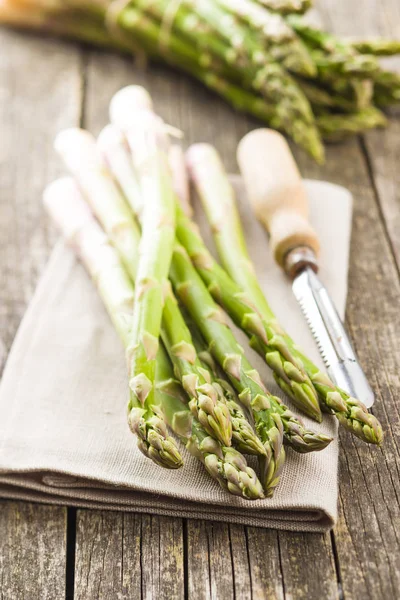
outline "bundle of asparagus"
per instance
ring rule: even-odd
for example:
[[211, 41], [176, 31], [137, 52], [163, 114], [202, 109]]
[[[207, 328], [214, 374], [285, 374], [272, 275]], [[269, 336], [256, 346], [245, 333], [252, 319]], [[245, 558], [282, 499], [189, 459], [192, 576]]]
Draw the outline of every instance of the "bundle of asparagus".
[[[285, 459], [284, 442], [299, 453], [322, 450], [331, 442], [329, 437], [307, 429], [299, 418], [265, 388], [260, 375], [249, 362], [228, 324], [219, 303], [249, 336], [254, 347], [263, 354], [282, 388], [301, 409], [318, 420], [322, 418], [319, 401], [335, 414], [344, 426], [366, 442], [380, 444], [383, 433], [376, 419], [366, 411], [358, 400], [349, 397], [339, 390], [301, 353], [265, 308], [266, 303], [249, 263], [229, 184], [213, 150], [207, 150], [204, 162], [204, 148], [192, 148], [189, 155], [192, 174], [199, 188], [211, 222], [218, 233], [217, 243], [226, 271], [211, 257], [191, 219], [186, 166], [182, 151], [170, 143], [168, 132], [174, 132], [153, 111], [151, 99], [143, 88], [131, 86], [115, 94], [110, 107], [111, 122], [101, 133], [97, 142], [89, 133], [78, 129], [67, 130], [58, 134], [55, 146], [75, 180], [65, 178], [50, 185], [45, 194], [45, 203], [52, 217], [83, 262], [96, 285], [127, 352], [129, 385], [128, 422], [143, 454], [164, 468], [180, 468], [183, 463], [176, 441], [168, 432], [168, 426], [188, 450], [204, 464], [209, 474], [226, 490], [249, 500], [271, 496], [279, 482]], [[216, 206], [220, 201], [227, 217], [224, 227], [215, 228]], [[247, 464], [243, 453], [258, 457], [260, 480]], [[239, 260], [242, 276], [238, 281], [231, 261]], [[205, 185], [201, 168], [205, 163], [212, 176]]]
[[378, 108], [400, 102], [400, 76], [385, 70], [379, 65], [378, 56], [400, 53], [400, 41], [370, 40], [356, 42], [344, 41], [331, 34], [309, 25], [302, 15], [310, 6], [309, 0], [184, 0], [0, 0], [0, 22], [16, 26], [35, 28], [135, 54], [165, 61], [191, 74], [226, 99], [238, 109], [253, 115], [290, 136], [320, 163], [324, 157], [322, 138], [335, 140], [386, 124], [385, 116]]

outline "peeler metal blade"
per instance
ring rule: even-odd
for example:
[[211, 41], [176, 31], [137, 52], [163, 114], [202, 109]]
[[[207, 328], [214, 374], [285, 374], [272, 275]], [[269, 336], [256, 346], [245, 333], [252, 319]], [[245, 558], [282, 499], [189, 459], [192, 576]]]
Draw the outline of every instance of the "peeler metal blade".
[[292, 289], [315, 339], [322, 358], [326, 366], [329, 375], [335, 384], [354, 397], [361, 400], [368, 409], [373, 405], [375, 397], [373, 392], [359, 363], [343, 325], [325, 287], [311, 267], [305, 267], [293, 280]]

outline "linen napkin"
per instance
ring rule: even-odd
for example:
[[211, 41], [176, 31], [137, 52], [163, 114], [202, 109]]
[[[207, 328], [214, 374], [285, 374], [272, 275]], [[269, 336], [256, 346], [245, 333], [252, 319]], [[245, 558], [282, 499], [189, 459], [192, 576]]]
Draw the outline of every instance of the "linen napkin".
[[[337, 469], [338, 457], [337, 426], [334, 418], [326, 415], [321, 426], [304, 417], [305, 424], [336, 438], [323, 452], [300, 455], [289, 449], [280, 484], [273, 498], [251, 502], [229, 495], [210, 478], [202, 466], [184, 450], [184, 467], [175, 471], [164, 470], [145, 458], [138, 450], [126, 423], [127, 381], [124, 351], [91, 281], [70, 250], [61, 243], [55, 249], [17, 334], [5, 371], [0, 391], [0, 497], [83, 507], [133, 511], [180, 517], [198, 518], [299, 531], [325, 531], [334, 525], [337, 514]], [[350, 194], [344, 189], [325, 182], [307, 181], [311, 219], [321, 239], [321, 276], [342, 316], [345, 308], [352, 202]], [[320, 364], [318, 352], [291, 291], [290, 283], [271, 259], [265, 232], [254, 217], [247, 203], [240, 178], [234, 177], [242, 220], [250, 251], [264, 290], [281, 323], [315, 361]], [[283, 397], [264, 362], [249, 349], [248, 355], [273, 393]], [[210, 235], [197, 202], [196, 216], [211, 247]], [[238, 336], [243, 346], [247, 346], [245, 337], [240, 332]]]

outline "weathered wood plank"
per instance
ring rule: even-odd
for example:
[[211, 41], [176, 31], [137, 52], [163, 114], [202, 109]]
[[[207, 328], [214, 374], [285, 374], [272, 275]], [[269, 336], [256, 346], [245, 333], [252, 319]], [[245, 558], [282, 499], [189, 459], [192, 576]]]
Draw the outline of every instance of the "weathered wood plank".
[[[397, 268], [384, 230], [393, 231], [393, 224], [382, 222], [380, 204], [369, 176], [368, 164], [357, 140], [329, 149], [327, 164], [323, 172], [310, 165], [304, 169], [307, 175], [314, 174], [347, 186], [354, 192], [355, 204], [349, 284], [347, 319], [360, 359], [377, 393], [377, 402], [373, 410], [382, 423], [387, 436], [381, 450], [370, 448], [346, 434], [341, 434], [342, 450], [340, 457], [340, 519], [335, 532], [340, 572], [345, 598], [392, 598], [400, 588], [400, 549], [396, 523], [400, 523], [399, 485], [400, 457], [399, 448], [400, 414], [398, 401], [399, 387], [398, 367], [400, 363], [400, 354], [397, 338], [400, 321], [397, 309], [400, 291]], [[362, 11], [357, 4], [325, 0], [321, 4], [326, 22], [338, 33], [368, 35], [381, 34], [398, 36], [400, 29], [400, 5], [394, 0], [377, 3], [373, 0], [365, 3]], [[381, 140], [391, 133], [378, 131], [367, 135], [367, 139]], [[393, 166], [385, 172], [391, 178], [396, 168], [393, 156]], [[374, 163], [374, 150], [371, 146], [369, 159]], [[383, 209], [383, 213], [389, 218], [391, 214]]]
[[[78, 49], [52, 40], [0, 30], [0, 215], [0, 280], [0, 345], [3, 363], [24, 312], [49, 253], [50, 243], [55, 237], [48, 230], [41, 205], [41, 196], [44, 185], [58, 172], [58, 162], [52, 149], [53, 136], [62, 127], [78, 123], [80, 108], [80, 61]], [[5, 600], [34, 599], [52, 599], [65, 597], [66, 542], [66, 509], [2, 501], [0, 513], [0, 551], [1, 597]]]
[[77, 525], [75, 567], [75, 600], [85, 600], [91, 598], [129, 598], [133, 600], [141, 598], [141, 517], [134, 515], [124, 515], [120, 513], [110, 513], [95, 511], [77, 511]]
[[183, 526], [181, 520], [155, 516], [94, 511], [78, 511], [77, 522], [75, 593], [75, 600], [87, 600], [92, 598], [108, 600], [114, 598], [134, 600], [159, 598], [167, 600], [173, 598], [178, 600], [184, 597]]
[[331, 542], [330, 535], [314, 534], [305, 534], [290, 532], [279, 532], [279, 541], [281, 566], [284, 579], [285, 598], [294, 598], [298, 600], [314, 598], [323, 598], [327, 600], [339, 600], [339, 593]]
[[249, 562], [250, 568], [252, 597], [257, 599], [270, 600], [282, 600], [285, 598], [284, 584], [285, 575], [282, 569], [282, 565], [280, 561], [279, 540], [279, 532], [270, 530], [254, 528], [247, 528]]
[[1, 57], [0, 62], [0, 90], [1, 94], [0, 111], [0, 183], [1, 195], [0, 250], [2, 258], [1, 265], [0, 308], [1, 338], [5, 348], [9, 349], [18, 325], [47, 259], [54, 234], [49, 232], [41, 203], [41, 197], [44, 186], [60, 171], [60, 165], [52, 147], [55, 134], [60, 128], [79, 123], [81, 89], [80, 57], [76, 48], [52, 40], [0, 30]]
[[30, 600], [35, 599], [48, 600], [65, 598], [66, 514], [65, 509], [55, 507], [34, 505], [20, 502], [0, 502], [0, 597], [4, 600]]
[[[228, 600], [234, 597], [235, 583], [233, 569], [229, 528], [227, 524], [187, 520], [187, 562], [188, 594], [189, 598], [195, 598], [201, 600], [205, 600], [217, 598], [223, 600]], [[243, 527], [239, 533], [243, 534]]]
[[146, 600], [157, 598], [168, 600], [172, 598], [179, 600], [184, 597], [184, 576], [183, 523], [182, 519], [143, 515], [142, 520], [142, 543], [141, 550], [142, 572], [142, 597]]
[[349, 280], [349, 294], [347, 310], [347, 323], [362, 363], [376, 392], [377, 401], [373, 411], [382, 422], [386, 435], [382, 449], [372, 448], [345, 433], [341, 432], [340, 479], [341, 512], [338, 526], [335, 531], [343, 588], [350, 598], [391, 598], [400, 584], [400, 551], [396, 525], [399, 521], [400, 512], [398, 492], [400, 463], [399, 446], [400, 414], [397, 400], [400, 389], [398, 370], [400, 355], [398, 344], [400, 288], [396, 268], [384, 230], [374, 193], [370, 183], [364, 158], [357, 139], [345, 144], [329, 147], [327, 164], [322, 171], [302, 156], [298, 155], [304, 175], [322, 178], [350, 187], [355, 199]]

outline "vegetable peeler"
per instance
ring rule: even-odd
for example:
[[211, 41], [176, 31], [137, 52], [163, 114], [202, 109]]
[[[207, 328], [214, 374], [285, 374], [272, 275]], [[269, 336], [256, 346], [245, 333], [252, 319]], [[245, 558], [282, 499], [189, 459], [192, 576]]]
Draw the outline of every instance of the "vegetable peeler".
[[292, 289], [308, 324], [330, 377], [336, 385], [351, 395], [363, 401], [368, 409], [374, 404], [374, 394], [361, 367], [336, 309], [326, 289], [318, 276], [318, 259], [320, 246], [318, 238], [308, 219], [308, 200], [299, 171], [285, 138], [275, 131], [268, 129], [257, 129], [246, 135], [238, 146], [238, 161], [244, 180], [249, 200], [259, 220], [269, 233], [271, 247], [276, 261], [292, 281]]

